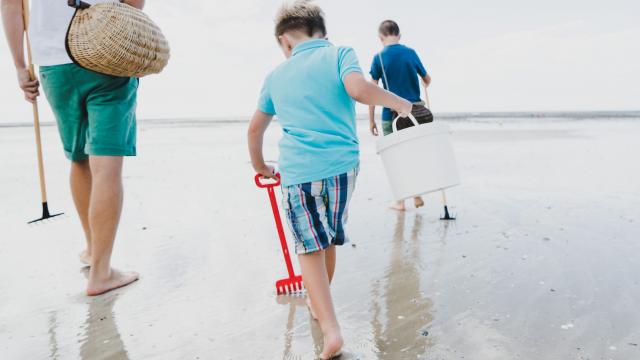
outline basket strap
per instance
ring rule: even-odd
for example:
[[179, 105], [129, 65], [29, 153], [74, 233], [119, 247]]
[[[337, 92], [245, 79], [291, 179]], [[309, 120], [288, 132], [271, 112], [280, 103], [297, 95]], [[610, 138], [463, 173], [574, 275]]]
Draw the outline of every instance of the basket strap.
[[385, 81], [386, 86], [386, 90], [390, 91], [390, 86], [386, 72], [382, 56], [382, 52], [379, 52], [378, 55], [380, 62], [384, 79]]
[[91, 5], [83, 1], [79, 0], [67, 0], [68, 6], [78, 9], [87, 9], [91, 7]]

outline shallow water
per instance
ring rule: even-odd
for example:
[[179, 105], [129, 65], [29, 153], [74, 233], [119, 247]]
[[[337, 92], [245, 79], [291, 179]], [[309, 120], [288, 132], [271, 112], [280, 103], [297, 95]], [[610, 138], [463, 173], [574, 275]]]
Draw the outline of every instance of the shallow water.
[[[362, 171], [353, 201], [349, 227], [352, 243], [340, 249], [333, 291], [346, 342], [345, 359], [640, 359], [639, 264], [637, 255], [640, 248], [640, 163], [634, 160], [640, 150], [638, 121], [574, 121], [512, 124], [452, 122], [463, 185], [447, 192], [457, 222], [439, 222], [441, 209], [437, 194], [428, 196], [426, 209], [399, 214], [385, 208], [391, 197], [372, 140], [362, 129]], [[54, 128], [44, 129], [51, 210], [64, 211], [69, 215], [49, 224], [29, 228], [24, 223], [40, 214], [31, 129], [13, 128], [0, 130], [0, 152], [4, 169], [0, 173], [0, 312], [0, 358], [4, 359], [313, 359], [323, 343], [318, 326], [312, 322], [301, 297], [275, 297], [274, 284], [285, 272], [265, 191], [254, 188], [244, 141], [244, 124], [225, 124], [197, 127], [141, 125], [139, 157], [127, 160], [125, 211], [114, 255], [114, 265], [140, 271], [143, 279], [132, 286], [94, 299], [83, 296], [86, 272], [75, 259], [84, 242], [67, 187], [67, 165], [60, 151]], [[266, 144], [267, 159], [276, 160], [278, 129], [270, 129]]]

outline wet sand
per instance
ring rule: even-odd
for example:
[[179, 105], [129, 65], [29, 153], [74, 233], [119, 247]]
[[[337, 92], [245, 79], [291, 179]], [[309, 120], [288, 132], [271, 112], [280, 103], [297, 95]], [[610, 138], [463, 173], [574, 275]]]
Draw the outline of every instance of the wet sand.
[[[579, 121], [507, 124], [452, 122], [463, 185], [447, 192], [458, 221], [445, 223], [438, 220], [441, 212], [438, 195], [428, 195], [426, 208], [401, 214], [385, 208], [391, 197], [380, 161], [361, 123], [362, 170], [352, 207], [349, 230], [353, 243], [340, 249], [333, 296], [346, 340], [344, 359], [640, 359], [640, 279], [640, 165], [639, 121]], [[127, 161], [125, 211], [114, 255], [115, 266], [139, 271], [143, 278], [134, 285], [97, 298], [83, 296], [86, 272], [76, 259], [84, 242], [67, 187], [67, 166], [53, 127], [44, 128], [46, 163], [52, 211], [65, 211], [69, 216], [46, 225], [29, 227], [24, 223], [40, 215], [31, 128], [0, 128], [0, 294], [0, 359], [311, 359], [320, 352], [321, 331], [311, 320], [302, 297], [275, 297], [274, 284], [285, 272], [265, 191], [254, 188], [244, 140], [245, 123], [203, 126], [141, 125], [138, 158]], [[266, 157], [275, 160], [278, 128], [272, 128], [266, 142]]]

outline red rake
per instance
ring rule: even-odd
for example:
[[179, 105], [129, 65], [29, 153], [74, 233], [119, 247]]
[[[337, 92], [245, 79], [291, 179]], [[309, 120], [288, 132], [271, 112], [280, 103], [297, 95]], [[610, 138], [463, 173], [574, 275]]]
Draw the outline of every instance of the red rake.
[[295, 275], [288, 247], [276, 198], [274, 188], [281, 185], [280, 174], [276, 174], [277, 180], [276, 182], [268, 183], [262, 183], [263, 176], [258, 173], [255, 177], [255, 182], [258, 187], [267, 189], [280, 241], [281, 246], [289, 277], [287, 278], [276, 281], [276, 289], [278, 295], [282, 295], [300, 293], [304, 291], [302, 276], [297, 276]]

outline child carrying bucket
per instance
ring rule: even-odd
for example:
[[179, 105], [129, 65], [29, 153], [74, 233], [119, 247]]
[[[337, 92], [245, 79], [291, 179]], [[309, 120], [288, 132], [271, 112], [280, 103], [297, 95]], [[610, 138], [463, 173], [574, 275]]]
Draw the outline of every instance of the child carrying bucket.
[[[384, 46], [383, 50], [374, 57], [371, 67], [370, 74], [373, 82], [377, 85], [382, 78], [384, 88], [413, 103], [412, 114], [420, 124], [432, 122], [433, 116], [420, 97], [420, 86], [418, 76], [423, 82], [426, 89], [432, 81], [416, 52], [412, 49], [399, 43], [401, 38], [399, 26], [395, 21], [385, 20], [379, 27], [379, 38]], [[382, 129], [385, 136], [393, 132], [392, 121], [399, 115], [391, 109], [384, 108], [382, 114]], [[378, 130], [375, 120], [375, 106], [370, 106], [369, 116], [371, 133], [378, 137]], [[407, 118], [399, 119], [397, 128], [401, 129], [411, 126], [411, 121]], [[404, 201], [398, 201], [390, 205], [393, 210], [405, 211]], [[414, 198], [414, 203], [417, 208], [424, 206], [424, 200], [419, 196]]]
[[356, 131], [355, 100], [370, 105], [379, 105], [394, 109], [405, 116], [413, 109], [411, 103], [366, 81], [362, 73], [354, 50], [347, 47], [336, 47], [326, 40], [326, 30], [323, 11], [310, 1], [298, 0], [283, 6], [277, 14], [275, 31], [276, 39], [287, 60], [270, 73], [265, 80], [260, 96], [257, 109], [251, 121], [248, 132], [248, 141], [253, 168], [264, 177], [275, 178], [274, 170], [265, 164], [262, 151], [264, 133], [275, 114], [283, 128], [283, 137], [280, 143], [280, 165], [284, 210], [293, 236], [308, 297], [307, 302], [313, 317], [318, 320], [324, 336], [324, 346], [320, 358], [329, 358], [339, 355], [343, 344], [343, 340], [331, 297], [330, 286], [336, 263], [335, 245], [342, 245], [347, 242], [345, 227], [350, 198], [354, 190], [359, 168], [359, 144]]

